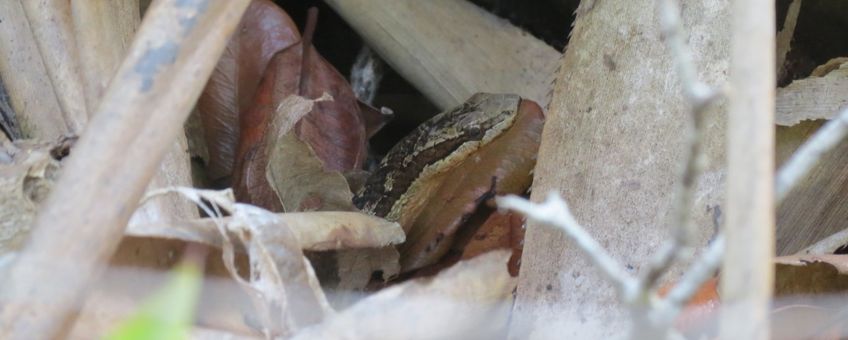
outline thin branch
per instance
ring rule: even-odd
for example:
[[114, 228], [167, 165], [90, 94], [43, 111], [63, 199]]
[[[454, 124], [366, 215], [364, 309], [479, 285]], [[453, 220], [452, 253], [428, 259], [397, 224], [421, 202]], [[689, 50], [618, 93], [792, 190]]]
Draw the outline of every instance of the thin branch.
[[657, 0], [661, 30], [676, 68], [684, 95], [691, 108], [691, 119], [690, 132], [687, 136], [687, 146], [683, 172], [679, 183], [676, 188], [671, 224], [674, 229], [674, 238], [665, 244], [643, 272], [640, 281], [640, 286], [648, 289], [653, 286], [674, 262], [674, 261], [693, 249], [695, 240], [695, 228], [691, 214], [696, 189], [697, 179], [703, 171], [705, 160], [703, 150], [706, 115], [709, 109], [720, 97], [719, 93], [698, 79], [695, 65], [691, 53], [685, 41], [685, 36], [680, 15], [680, 6], [677, 0]]
[[780, 204], [797, 184], [806, 177], [810, 170], [819, 162], [823, 155], [838, 145], [845, 137], [848, 132], [848, 108], [842, 110], [839, 114], [823, 126], [811, 137], [802, 145], [798, 149], [785, 163], [778, 171], [776, 177], [776, 190], [775, 195], [776, 203]]
[[636, 282], [626, 271], [583, 227], [579, 225], [570, 211], [565, 201], [556, 194], [552, 192], [544, 203], [536, 204], [517, 196], [512, 195], [503, 197], [497, 197], [496, 201], [499, 207], [516, 211], [539, 223], [563, 230], [584, 253], [587, 257], [615, 287], [620, 297], [627, 300], [636, 295]]
[[34, 222], [30, 239], [15, 262], [3, 274], [0, 297], [4, 307], [0, 311], [0, 339], [54, 338], [81, 300], [91, 280], [95, 279], [118, 246], [128, 220], [165, 153], [181, 130], [183, 124], [249, 2], [245, 0], [234, 1], [184, 2], [173, 0], [155, 1], [146, 15], [127, 57], [104, 95], [99, 108], [68, 158], [62, 173]]
[[723, 232], [727, 240], [727, 249], [723, 260], [720, 287], [722, 298], [719, 337], [723, 339], [766, 339], [770, 338], [769, 319], [769, 307], [773, 291], [775, 240], [774, 232], [775, 212], [774, 146], [775, 82], [775, 5], [773, 0], [731, 0], [731, 51], [729, 85], [734, 90], [729, 99], [726, 209], [727, 217]]
[[688, 302], [705, 282], [714, 275], [716, 271], [721, 264], [725, 248], [725, 240], [723, 235], [719, 235], [710, 245], [697, 261], [687, 270], [679, 281], [666, 296], [665, 305], [669, 310], [665, 312], [671, 319], [677, 316], [682, 307]]

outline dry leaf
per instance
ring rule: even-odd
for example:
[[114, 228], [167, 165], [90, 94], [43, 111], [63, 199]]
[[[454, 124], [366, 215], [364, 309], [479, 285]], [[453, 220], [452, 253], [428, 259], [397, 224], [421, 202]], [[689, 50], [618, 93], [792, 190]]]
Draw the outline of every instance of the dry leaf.
[[[319, 251], [341, 249], [380, 247], [404, 242], [404, 234], [399, 225], [380, 218], [356, 212], [306, 212], [302, 213], [286, 213], [276, 214], [282, 225], [291, 230], [303, 250]], [[216, 225], [217, 222], [226, 224], [230, 222], [231, 217], [224, 217], [218, 221], [212, 218], [204, 218], [186, 221], [158, 222], [129, 226], [125, 234], [137, 237], [153, 237], [202, 243], [217, 247], [221, 246], [222, 240]]]
[[382, 338], [403, 339], [485, 339], [500, 338], [505, 334], [511, 303], [511, 293], [515, 286], [515, 280], [509, 276], [505, 267], [509, 253], [505, 251], [496, 251], [462, 262], [432, 278], [414, 280], [384, 289], [362, 300], [339, 314], [329, 317], [322, 323], [306, 329], [296, 334], [294, 339], [378, 339]]
[[[836, 60], [821, 66], [814, 73], [825, 75], [811, 77], [794, 81], [786, 87], [778, 88], [777, 92], [775, 121], [777, 125], [786, 126], [793, 126], [804, 120], [831, 119], [848, 104], [848, 68], [848, 64]], [[839, 62], [839, 67], [833, 67]]]
[[513, 252], [508, 263], [509, 274], [517, 278], [520, 267], [520, 263], [523, 246], [524, 230], [524, 218], [518, 214], [511, 212], [506, 212], [502, 213], [497, 211], [491, 214], [463, 248], [462, 259], [468, 259], [496, 249], [509, 249]]
[[211, 180], [219, 180], [232, 174], [236, 150], [239, 138], [239, 117], [251, 106], [261, 79], [269, 61], [275, 53], [300, 41], [300, 35], [294, 23], [284, 11], [268, 0], [253, 0], [244, 15], [241, 22], [233, 35], [198, 101], [198, 110], [204, 129], [209, 156], [207, 171]]
[[[277, 145], [292, 129], [295, 123], [311, 111], [317, 101], [331, 100], [330, 96], [326, 92], [319, 99], [311, 100], [293, 95], [280, 100], [278, 104], [272, 108], [272, 97], [265, 91], [268, 86], [268, 82], [273, 83], [275, 77], [268, 77], [263, 80], [263, 84], [256, 103], [249, 113], [242, 116], [242, 123], [243, 133], [240, 141], [233, 188], [239, 201], [250, 203], [274, 211], [282, 211], [286, 210], [280, 198], [268, 178], [269, 159], [272, 150], [279, 149]], [[258, 122], [248, 122], [251, 118], [263, 119]], [[296, 211], [293, 207], [290, 211]]]
[[[222, 246], [224, 264], [232, 277], [246, 291], [254, 305], [262, 333], [268, 336], [284, 336], [301, 328], [320, 321], [324, 316], [332, 311], [309, 263], [303, 255], [295, 235], [282, 222], [276, 215], [262, 208], [246, 204], [236, 203], [230, 190], [221, 191], [203, 190], [188, 188], [168, 188], [152, 194], [176, 192], [196, 203], [207, 215], [220, 217], [222, 211], [228, 212], [231, 218], [225, 222], [218, 218], [216, 225], [223, 241]], [[246, 281], [239, 273], [235, 260], [235, 244], [229, 235], [234, 235], [245, 248], [249, 257], [249, 277]]]
[[775, 296], [781, 296], [803, 294], [818, 294], [843, 292], [848, 290], [848, 276], [844, 275], [848, 272], [848, 255], [794, 255], [775, 258], [776, 267], [775, 272]]
[[267, 179], [287, 211], [355, 211], [352, 201], [353, 195], [344, 176], [337, 171], [324, 169], [323, 163], [315, 154], [310, 146], [299, 139], [293, 132], [289, 132], [277, 139], [276, 143], [271, 147], [266, 174]]
[[[361, 168], [366, 153], [365, 124], [361, 117], [358, 104], [349, 85], [343, 77], [306, 42], [301, 42], [277, 53], [270, 62], [258, 91], [254, 105], [251, 109], [241, 116], [240, 125], [241, 133], [236, 158], [236, 167], [234, 171], [234, 187], [239, 200], [261, 206], [277, 212], [284, 208], [295, 211], [296, 207], [284, 207], [274, 200], [275, 195], [270, 187], [265, 174], [271, 149], [289, 130], [269, 129], [269, 123], [274, 122], [279, 116], [288, 114], [287, 109], [275, 110], [283, 99], [293, 95], [297, 95], [314, 98], [327, 92], [334, 100], [315, 104], [310, 113], [298, 121], [293, 130], [299, 140], [307, 144], [321, 161], [324, 170], [342, 172]], [[310, 38], [311, 34], [306, 34], [305, 40]], [[306, 51], [305, 63], [303, 55]]]

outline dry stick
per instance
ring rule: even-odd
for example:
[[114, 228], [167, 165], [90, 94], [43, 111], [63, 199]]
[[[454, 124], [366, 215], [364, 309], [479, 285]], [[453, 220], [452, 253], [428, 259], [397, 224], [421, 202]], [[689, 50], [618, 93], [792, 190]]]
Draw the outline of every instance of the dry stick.
[[100, 271], [116, 248], [129, 218], [167, 148], [182, 129], [182, 125], [249, 2], [245, 0], [232, 1], [202, 1], [158, 0], [151, 6], [126, 58], [86, 131], [79, 141], [53, 191], [44, 204], [35, 222], [31, 238], [18, 259], [3, 276], [4, 281], [0, 287], [0, 300], [4, 304], [0, 317], [0, 339], [52, 338], [81, 299], [88, 283]]
[[785, 163], [779, 170], [776, 176], [776, 190], [775, 195], [776, 203], [780, 204], [797, 184], [806, 177], [809, 172], [821, 159], [823, 155], [838, 145], [845, 137], [848, 132], [848, 108], [846, 108], [835, 117], [824, 125], [811, 137], [803, 144], [798, 149]]
[[73, 29], [70, 16], [70, 3], [66, 0], [46, 0], [42, 1], [20, 0], [36, 41], [37, 46], [42, 58], [68, 129], [71, 133], [80, 134], [87, 121], [91, 103], [87, 103], [82, 79], [80, 73], [80, 65], [73, 33]]
[[796, 28], [802, 2], [802, 0], [793, 0], [790, 4], [787, 11], [782, 30], [777, 33], [776, 41], [777, 59], [776, 63], [777, 71], [777, 78], [782, 79], [786, 72], [786, 68], [784, 64], [788, 53], [791, 49], [791, 44]]
[[307, 12], [307, 19], [301, 42], [301, 68], [298, 94], [305, 97], [306, 95], [307, 83], [309, 80], [310, 75], [309, 60], [312, 47], [312, 42], [317, 23], [318, 13], [318, 9], [315, 7], [310, 7]]
[[[83, 66], [83, 77], [87, 87], [88, 103], [99, 103], [106, 87], [117, 71], [126, 54], [132, 39], [140, 23], [139, 5], [137, 0], [104, 1], [100, 0], [76, 0], [71, 2], [74, 26]], [[177, 139], [167, 153], [150, 183], [148, 189], [178, 185], [191, 185], [191, 170], [185, 134], [179, 134]], [[158, 220], [172, 220], [198, 217], [197, 208], [189, 202], [174, 196], [160, 198], [138, 209], [131, 219], [130, 224], [146, 223]], [[131, 246], [138, 246], [136, 241], [129, 241]], [[146, 245], [151, 244], [146, 241], [141, 241]]]
[[722, 305], [720, 337], [724, 339], [769, 339], [768, 310], [773, 287], [773, 259], [775, 248], [774, 224], [775, 220], [774, 171], [775, 35], [775, 15], [774, 0], [734, 0], [732, 7], [732, 24], [730, 82], [734, 92], [730, 95], [729, 112], [727, 219], [724, 232], [727, 239], [727, 251], [723, 262], [720, 286]]

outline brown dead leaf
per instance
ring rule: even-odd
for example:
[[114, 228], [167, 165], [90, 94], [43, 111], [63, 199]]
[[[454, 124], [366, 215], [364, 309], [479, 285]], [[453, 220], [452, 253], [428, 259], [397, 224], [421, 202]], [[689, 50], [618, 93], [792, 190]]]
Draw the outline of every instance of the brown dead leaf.
[[523, 246], [524, 230], [524, 218], [516, 213], [510, 212], [501, 213], [496, 211], [490, 215], [469, 241], [464, 247], [462, 255], [462, 259], [468, 259], [496, 249], [508, 249], [513, 251], [508, 263], [508, 268], [510, 275], [517, 278], [520, 267], [520, 263]]
[[233, 35], [198, 101], [197, 107], [204, 130], [209, 156], [207, 171], [211, 180], [218, 180], [228, 177], [232, 174], [235, 154], [239, 138], [239, 117], [251, 107], [262, 76], [270, 60], [275, 53], [300, 41], [300, 35], [294, 23], [284, 11], [268, 0], [253, 0], [244, 15], [236, 31]]
[[485, 199], [494, 195], [523, 194], [532, 182], [532, 170], [535, 164], [544, 118], [541, 108], [533, 102], [521, 99], [515, 121], [509, 129], [453, 168], [443, 173], [438, 179], [438, 189], [426, 200], [426, 204], [419, 214], [408, 223], [400, 222], [407, 232], [407, 241], [399, 247], [402, 270], [408, 271], [420, 268], [435, 262], [449, 250], [457, 230]]
[[[265, 177], [271, 147], [290, 131], [270, 130], [269, 125], [278, 116], [287, 114], [286, 110], [275, 110], [284, 98], [294, 95], [314, 98], [326, 93], [333, 97], [332, 101], [316, 103], [309, 114], [299, 120], [292, 130], [299, 140], [307, 144], [321, 161], [324, 170], [342, 172], [361, 168], [365, 155], [366, 146], [364, 121], [360, 116], [359, 106], [347, 81], [314, 50], [307, 40], [279, 51], [271, 60], [259, 88], [254, 106], [240, 118], [240, 137], [234, 173], [234, 187], [239, 200], [265, 207], [276, 212], [284, 208], [275, 199], [275, 195]], [[304, 41], [309, 39], [312, 34], [305, 34]], [[291, 210], [296, 207], [285, 207]]]
[[327, 318], [324, 322], [297, 333], [294, 338], [299, 340], [312, 339], [377, 339], [381, 338], [404, 339], [489, 339], [503, 337], [507, 325], [511, 303], [511, 293], [515, 286], [515, 279], [510, 277], [505, 267], [509, 253], [505, 251], [495, 251], [459, 263], [435, 277], [411, 281], [384, 289], [362, 300], [340, 313]]
[[818, 294], [844, 292], [848, 289], [848, 267], [848, 255], [794, 255], [775, 258], [776, 267], [775, 272], [775, 295], [780, 296], [804, 294]]
[[337, 171], [323, 169], [323, 163], [315, 154], [310, 146], [299, 139], [293, 132], [289, 132], [279, 138], [270, 151], [268, 166], [266, 173], [267, 179], [287, 211], [355, 211], [352, 201], [353, 195], [344, 176]]

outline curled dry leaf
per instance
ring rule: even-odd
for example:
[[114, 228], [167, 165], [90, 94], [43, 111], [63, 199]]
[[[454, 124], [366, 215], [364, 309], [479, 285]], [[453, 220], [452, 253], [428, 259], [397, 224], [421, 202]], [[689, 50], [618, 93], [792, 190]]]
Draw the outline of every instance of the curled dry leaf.
[[377, 339], [382, 338], [405, 339], [489, 339], [502, 337], [508, 322], [511, 294], [515, 286], [515, 279], [510, 277], [505, 267], [509, 253], [505, 251], [494, 251], [460, 263], [432, 278], [414, 280], [384, 289], [364, 299], [342, 312], [328, 318], [323, 322], [295, 334], [295, 339]]
[[[376, 217], [356, 212], [305, 212], [301, 213], [281, 213], [275, 214], [283, 226], [291, 230], [303, 250], [317, 251], [379, 247], [401, 243], [404, 239], [403, 231], [398, 224]], [[213, 218], [205, 218], [183, 221], [156, 222], [129, 226], [125, 235], [140, 237], [151, 237], [180, 240], [201, 243], [221, 248], [222, 239], [215, 223], [229, 224], [232, 217], [224, 217], [217, 220]]]
[[514, 95], [490, 94], [477, 94], [463, 105], [435, 116], [401, 141], [386, 156], [378, 169], [355, 198], [355, 203], [366, 211], [399, 222], [407, 233], [407, 241], [399, 247], [403, 272], [433, 264], [450, 249], [456, 232], [483, 202], [494, 195], [524, 193], [531, 183], [544, 119], [541, 108], [537, 104]]
[[[262, 332], [267, 336], [284, 336], [322, 320], [324, 316], [332, 311], [320, 287], [310, 264], [304, 257], [294, 233], [273, 213], [259, 207], [234, 202], [231, 191], [220, 191], [200, 190], [189, 188], [169, 188], [152, 194], [154, 195], [174, 191], [193, 201], [209, 215], [220, 217], [223, 210], [231, 215], [229, 220], [216, 219], [216, 226], [220, 234], [224, 263], [232, 278], [244, 288], [255, 306]], [[247, 280], [241, 277], [235, 262], [235, 243], [230, 235], [234, 235], [247, 251], [249, 258], [249, 276]]]
[[848, 105], [848, 64], [844, 58], [838, 58], [818, 67], [811, 77], [794, 81], [790, 84], [777, 90], [775, 123], [782, 126], [793, 126], [804, 120], [829, 119], [834, 117], [840, 110]]
[[253, 107], [240, 117], [241, 134], [236, 159], [236, 166], [234, 174], [234, 186], [238, 200], [262, 206], [276, 212], [286, 208], [295, 212], [296, 207], [284, 207], [277, 201], [265, 175], [272, 149], [290, 130], [268, 128], [278, 117], [292, 113], [279, 103], [293, 95], [315, 98], [325, 93], [329, 94], [334, 100], [314, 104], [309, 113], [297, 122], [292, 130], [298, 139], [308, 145], [321, 162], [324, 170], [343, 172], [361, 168], [365, 156], [366, 144], [365, 124], [350, 86], [342, 76], [307, 43], [302, 42], [278, 52], [270, 62], [259, 88]]
[[848, 255], [794, 255], [775, 258], [776, 267], [775, 272], [775, 295], [780, 296], [803, 294], [816, 294], [845, 292], [848, 288]]
[[524, 230], [524, 218], [520, 215], [513, 212], [493, 212], [486, 220], [463, 247], [462, 259], [468, 259], [496, 249], [508, 249], [513, 251], [508, 263], [509, 274], [517, 278], [520, 267], [520, 262], [523, 248]]
[[219, 180], [231, 176], [239, 135], [239, 117], [250, 108], [263, 74], [270, 60], [275, 53], [298, 42], [300, 37], [296, 26], [286, 13], [269, 0], [253, 0], [244, 15], [238, 27], [233, 35], [198, 101], [197, 107], [204, 130], [204, 134], [209, 152], [208, 173], [212, 180]]

